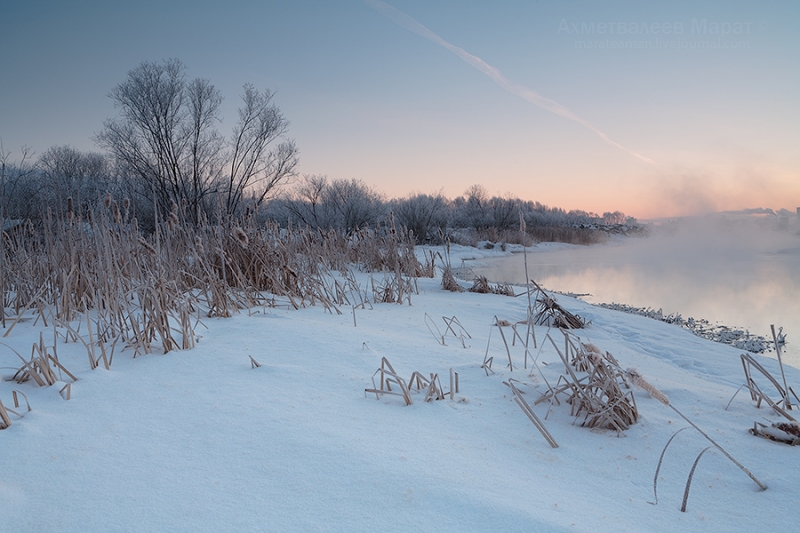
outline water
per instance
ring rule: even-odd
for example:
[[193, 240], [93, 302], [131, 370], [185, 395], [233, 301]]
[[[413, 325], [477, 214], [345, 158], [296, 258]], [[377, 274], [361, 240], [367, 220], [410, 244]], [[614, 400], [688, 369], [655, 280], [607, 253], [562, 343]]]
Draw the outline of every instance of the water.
[[[745, 329], [751, 333], [771, 339], [770, 324], [783, 327], [788, 340], [783, 350], [784, 362], [800, 369], [800, 238], [794, 230], [774, 231], [751, 225], [745, 227], [735, 226], [700, 230], [682, 227], [668, 234], [661, 233], [648, 238], [633, 238], [607, 245], [579, 246], [527, 254], [529, 275], [546, 289], [590, 295], [581, 297], [591, 303], [618, 303], [663, 310], [664, 314], [679, 313], [685, 318], [707, 319], [710, 323]], [[523, 254], [510, 257], [488, 261], [472, 270], [492, 281], [525, 284]]]

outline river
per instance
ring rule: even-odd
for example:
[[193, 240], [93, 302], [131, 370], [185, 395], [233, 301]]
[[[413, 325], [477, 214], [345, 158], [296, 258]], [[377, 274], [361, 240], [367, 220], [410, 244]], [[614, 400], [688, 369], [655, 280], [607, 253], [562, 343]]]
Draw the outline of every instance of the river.
[[[800, 234], [792, 223], [778, 229], [762, 224], [716, 222], [713, 227], [689, 225], [657, 230], [648, 238], [628, 238], [601, 245], [548, 247], [543, 251], [533, 250], [526, 255], [530, 277], [547, 289], [580, 294], [585, 301], [592, 303], [619, 303], [662, 310], [664, 314], [679, 313], [685, 318], [706, 319], [711, 323], [740, 328], [771, 339], [770, 324], [783, 328], [788, 340], [783, 350], [785, 362], [800, 369]], [[496, 282], [525, 283], [523, 254], [516, 254], [510, 257], [482, 261], [472, 267], [474, 272]]]

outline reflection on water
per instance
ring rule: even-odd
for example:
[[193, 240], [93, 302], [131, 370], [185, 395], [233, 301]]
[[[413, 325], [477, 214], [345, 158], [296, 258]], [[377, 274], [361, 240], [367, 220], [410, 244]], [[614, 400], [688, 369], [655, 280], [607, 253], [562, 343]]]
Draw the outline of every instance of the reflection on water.
[[[800, 249], [798, 237], [792, 233], [761, 235], [692, 233], [643, 239], [629, 239], [622, 243], [528, 253], [528, 267], [531, 277], [550, 290], [591, 294], [582, 298], [591, 303], [623, 303], [639, 307], [661, 308], [665, 314], [681, 313], [683, 317], [705, 318], [711, 322], [748, 329], [751, 333], [771, 338], [769, 324], [783, 327], [787, 334], [786, 361], [800, 368]], [[493, 260], [484, 267], [474, 267], [475, 272], [497, 282], [525, 283], [522, 254], [511, 257]]]

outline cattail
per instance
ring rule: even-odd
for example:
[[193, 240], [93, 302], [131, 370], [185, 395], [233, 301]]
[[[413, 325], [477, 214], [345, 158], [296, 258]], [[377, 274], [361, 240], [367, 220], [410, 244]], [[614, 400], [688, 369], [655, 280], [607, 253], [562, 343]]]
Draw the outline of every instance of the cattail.
[[199, 235], [196, 235], [194, 239], [195, 248], [196, 248], [198, 255], [203, 254], [204, 252], [204, 248], [202, 242], [202, 241]]
[[581, 343], [583, 347], [586, 352], [598, 354], [602, 356], [602, 353], [600, 349], [595, 345], [591, 343]]
[[521, 210], [519, 214], [520, 222], [520, 230], [523, 234], [526, 230], [526, 223], [522, 212]]
[[110, 192], [107, 192], [105, 196], [105, 200], [104, 201], [106, 208], [110, 208], [112, 200], [112, 196], [111, 196]]
[[244, 248], [248, 247], [249, 240], [245, 232], [238, 226], [233, 229], [233, 235], [239, 244]]
[[638, 371], [632, 368], [628, 368], [625, 372], [626, 377], [628, 377], [633, 385], [645, 390], [650, 396], [665, 405], [669, 405], [669, 400], [667, 396], [645, 380]]
[[153, 254], [155, 254], [156, 250], [141, 236], [139, 236], [138, 239], [139, 244], [148, 251]]
[[175, 211], [172, 211], [169, 216], [167, 220], [168, 228], [169, 226], [170, 231], [174, 231], [178, 224], [178, 217]]
[[394, 218], [393, 211], [390, 211], [390, 215], [391, 231], [390, 229], [392, 236], [396, 235], [395, 221]]
[[121, 225], [122, 221], [122, 218], [118, 204], [116, 201], [113, 201], [113, 211], [115, 220], [118, 225]]
[[68, 219], [70, 223], [74, 220], [74, 209], [73, 200], [71, 196], [67, 198], [67, 209]]

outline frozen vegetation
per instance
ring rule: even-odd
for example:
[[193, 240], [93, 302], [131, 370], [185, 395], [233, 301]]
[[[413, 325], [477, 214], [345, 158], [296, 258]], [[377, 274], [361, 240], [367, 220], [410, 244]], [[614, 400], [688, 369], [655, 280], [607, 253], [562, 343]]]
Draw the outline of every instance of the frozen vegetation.
[[[718, 532], [792, 529], [797, 520], [795, 488], [800, 480], [792, 446], [750, 434], [755, 422], [764, 424], [761, 433], [785, 435], [775, 424], [792, 424], [782, 413], [751, 395], [757, 389], [791, 416], [796, 399], [787, 392], [783, 398], [766, 375], [753, 371], [749, 390], [739, 349], [697, 337], [681, 328], [557, 295], [558, 306], [588, 323], [584, 329], [562, 331], [540, 320], [529, 335], [525, 287], [515, 286], [517, 297], [442, 289], [442, 266], [490, 252], [463, 247], [419, 249], [390, 226], [379, 236], [366, 231], [350, 236], [247, 225], [192, 227], [173, 222], [151, 238], [141, 238], [111, 202], [107, 214], [94, 213], [90, 232], [66, 224], [55, 239], [13, 241], [0, 360], [0, 398], [11, 422], [0, 434], [0, 523], [7, 531], [614, 531]], [[751, 355], [781, 385], [796, 386], [800, 371]], [[599, 377], [615, 402], [586, 396]], [[36, 266], [55, 261], [54, 273]]]
[[[599, 303], [598, 306], [606, 308], [647, 317], [653, 319], [680, 326], [699, 336], [713, 341], [731, 345], [739, 349], [757, 353], [761, 353], [770, 350], [775, 343], [764, 336], [750, 334], [749, 330], [717, 324], [711, 324], [708, 320], [689, 317], [685, 319], [678, 313], [664, 314], [661, 309], [656, 310], [617, 303]], [[782, 331], [778, 335], [778, 342], [786, 341]]]

